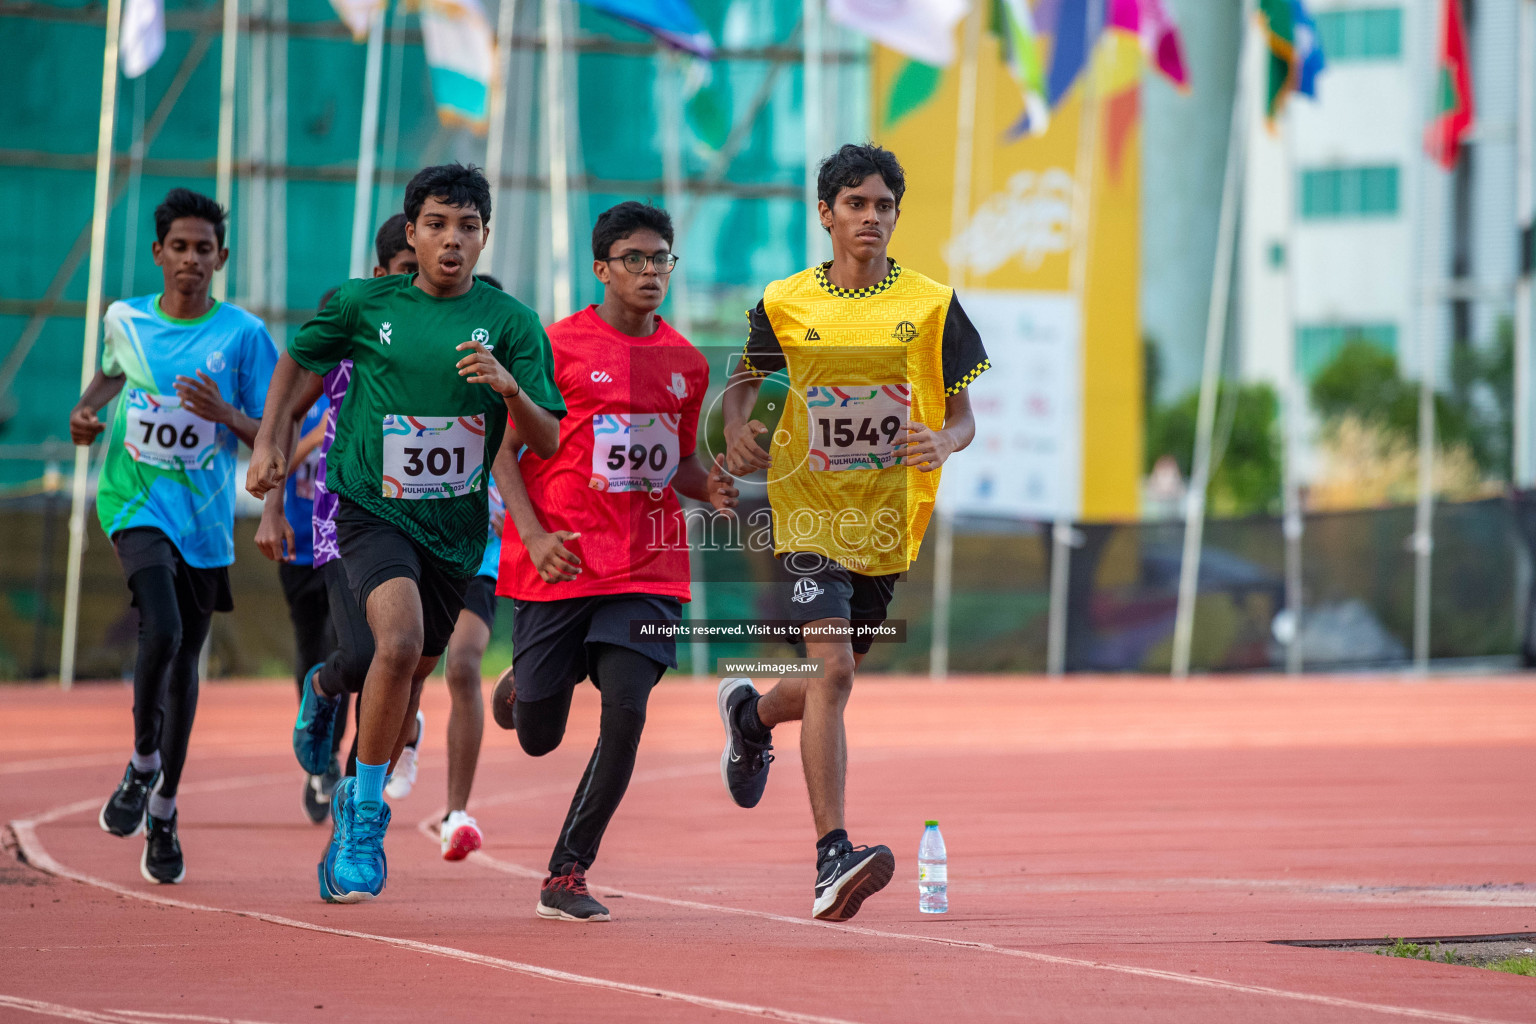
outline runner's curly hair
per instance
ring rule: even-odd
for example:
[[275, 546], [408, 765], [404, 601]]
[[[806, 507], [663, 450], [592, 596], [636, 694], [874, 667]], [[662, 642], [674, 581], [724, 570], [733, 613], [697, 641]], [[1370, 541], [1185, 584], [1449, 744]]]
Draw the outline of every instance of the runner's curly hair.
[[213, 226], [217, 243], [222, 247], [225, 240], [226, 210], [212, 199], [182, 186], [169, 191], [155, 210], [154, 215], [157, 241], [163, 244], [173, 222], [182, 218], [192, 218], [203, 219]]
[[404, 212], [408, 221], [415, 223], [427, 199], [432, 198], [453, 207], [475, 207], [484, 223], [488, 224], [492, 210], [492, 200], [490, 184], [478, 167], [453, 163], [428, 167], [417, 173], [406, 186], [404, 201]]
[[860, 145], [845, 144], [819, 164], [817, 187], [818, 199], [832, 207], [838, 194], [845, 188], [855, 188], [871, 175], [878, 174], [894, 195], [898, 209], [905, 191], [905, 172], [893, 152], [872, 143]]

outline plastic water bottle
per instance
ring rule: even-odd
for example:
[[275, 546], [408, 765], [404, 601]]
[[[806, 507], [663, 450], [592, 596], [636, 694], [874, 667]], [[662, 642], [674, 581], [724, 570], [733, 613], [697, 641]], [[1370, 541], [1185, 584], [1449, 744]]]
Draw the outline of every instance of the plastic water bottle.
[[947, 858], [945, 844], [936, 820], [925, 821], [925, 828], [921, 839], [918, 856], [919, 868], [919, 910], [924, 913], [935, 914], [946, 913], [948, 909], [947, 888]]

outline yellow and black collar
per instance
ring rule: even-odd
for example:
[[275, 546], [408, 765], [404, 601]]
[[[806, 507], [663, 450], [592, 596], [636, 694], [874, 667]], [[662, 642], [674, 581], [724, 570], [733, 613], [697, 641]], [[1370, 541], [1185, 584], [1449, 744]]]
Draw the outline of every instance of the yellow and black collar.
[[832, 261], [824, 262], [814, 268], [814, 278], [818, 286], [828, 293], [836, 297], [846, 299], [859, 299], [873, 296], [885, 291], [894, 285], [901, 273], [901, 269], [892, 258], [888, 257], [889, 270], [887, 274], [878, 284], [855, 290], [841, 288], [831, 283], [826, 273]]

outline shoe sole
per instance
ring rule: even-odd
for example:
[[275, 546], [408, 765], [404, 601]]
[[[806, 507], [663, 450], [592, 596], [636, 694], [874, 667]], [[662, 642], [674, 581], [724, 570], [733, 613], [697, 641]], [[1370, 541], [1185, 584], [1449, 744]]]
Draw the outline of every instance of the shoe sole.
[[185, 878], [186, 872], [184, 860], [180, 872], [173, 879], [162, 879], [155, 876], [150, 872], [147, 860], [148, 849], [147, 844], [141, 858], [140, 868], [142, 877], [147, 881], [158, 884], [179, 884]]
[[727, 700], [729, 693], [736, 689], [744, 682], [751, 687], [751, 681], [738, 677], [728, 677], [722, 679], [717, 690], [717, 707], [722, 724], [726, 734], [726, 743], [721, 755], [720, 766], [722, 782], [734, 803], [738, 806], [749, 808], [756, 805], [741, 804], [732, 792], [729, 781], [729, 770], [732, 741]]
[[582, 923], [590, 923], [611, 922], [611, 917], [608, 913], [596, 914], [585, 918], [572, 915], [560, 909], [546, 906], [541, 901], [536, 904], [536, 914], [539, 918], [547, 920], [558, 920]]
[[113, 830], [108, 824], [106, 818], [106, 810], [111, 801], [110, 797], [100, 811], [98, 817], [98, 822], [101, 829], [109, 834], [123, 838], [130, 838], [144, 834], [145, 826], [142, 815], [137, 827], [133, 831], [125, 833]]
[[831, 894], [831, 902], [825, 907], [817, 911], [813, 902], [813, 919], [828, 921], [846, 921], [856, 915], [865, 899], [887, 886], [894, 875], [895, 863], [893, 853], [886, 851], [873, 851], [867, 858], [840, 880], [837, 887]]
[[448, 861], [460, 861], [467, 858], [469, 854], [481, 848], [484, 840], [478, 829], [467, 826], [458, 826], [450, 836], [448, 841], [443, 847], [443, 860]]
[[352, 904], [370, 901], [380, 894], [366, 892], [354, 892], [341, 893], [335, 890], [328, 881], [325, 870], [324, 859], [317, 866], [317, 874], [322, 898], [326, 903], [345, 904]]

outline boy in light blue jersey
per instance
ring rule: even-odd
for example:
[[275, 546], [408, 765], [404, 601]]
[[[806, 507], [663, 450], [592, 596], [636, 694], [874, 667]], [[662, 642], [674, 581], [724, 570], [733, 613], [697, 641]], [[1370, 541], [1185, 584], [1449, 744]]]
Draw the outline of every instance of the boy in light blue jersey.
[[141, 620], [134, 676], [134, 753], [119, 785], [100, 811], [101, 828], [119, 837], [148, 833], [140, 870], [147, 881], [180, 882], [186, 871], [177, 833], [176, 798], [198, 697], [197, 661], [215, 611], [233, 610], [227, 567], [233, 560], [234, 474], [238, 441], [253, 441], [278, 353], [262, 321], [238, 307], [210, 298], [211, 276], [225, 264], [224, 210], [205, 196], [178, 187], [156, 208], [153, 258], [165, 276], [163, 293], [114, 302], [107, 311], [102, 366], [69, 416], [74, 443], [88, 446], [105, 428], [96, 414], [121, 392], [98, 485], [97, 507], [102, 529], [111, 538]]

